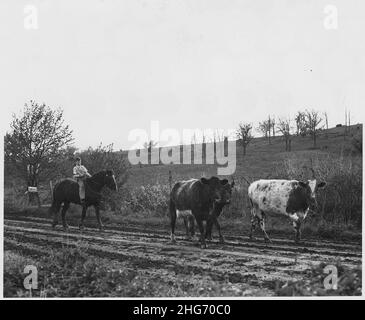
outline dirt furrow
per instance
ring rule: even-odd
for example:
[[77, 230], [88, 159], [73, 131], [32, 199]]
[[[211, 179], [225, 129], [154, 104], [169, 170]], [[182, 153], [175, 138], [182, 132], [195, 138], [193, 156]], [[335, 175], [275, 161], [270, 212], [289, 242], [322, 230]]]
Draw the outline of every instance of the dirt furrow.
[[[223, 247], [227, 250], [239, 250], [240, 247], [244, 247], [246, 251], [250, 249], [254, 252], [280, 251], [283, 256], [287, 255], [291, 253], [296, 254], [308, 254], [322, 256], [347, 257], [347, 258], [362, 259], [361, 248], [358, 252], [353, 248], [350, 250], [341, 250], [337, 247], [329, 248], [313, 247], [305, 245], [298, 245], [297, 247], [286, 244], [267, 244], [254, 241], [229, 241], [227, 237], [226, 242], [223, 246], [216, 241], [212, 241], [209, 246], [218, 247]], [[138, 238], [143, 238], [143, 241], [148, 241], [148, 239], [157, 239], [162, 242], [166, 242], [170, 239], [168, 235], [151, 234], [142, 229], [138, 232], [119, 230], [108, 230], [102, 233], [97, 230], [88, 228], [81, 234], [95, 236], [96, 233], [100, 237], [112, 239], [123, 237], [129, 240], [133, 239], [138, 241]], [[5, 223], [10, 226], [17, 226], [32, 227], [46, 229], [50, 229], [50, 225], [44, 222], [47, 221], [38, 222], [5, 220]], [[68, 233], [72, 232], [81, 233], [76, 229], [71, 227]], [[178, 241], [185, 244], [187, 243], [178, 236]]]
[[[121, 260], [127, 259], [137, 267], [144, 269], [152, 268], [159, 269], [167, 269], [177, 273], [207, 274], [218, 281], [228, 279], [232, 282], [238, 282], [250, 280], [251, 285], [265, 283], [271, 287], [274, 280], [288, 280], [293, 279], [312, 264], [323, 262], [331, 263], [335, 261], [332, 256], [288, 252], [284, 255], [268, 249], [253, 253], [252, 248], [234, 247], [227, 245], [213, 245], [210, 249], [202, 250], [187, 242], [176, 245], [171, 245], [167, 237], [160, 238], [153, 242], [143, 234], [123, 234], [101, 234], [97, 231], [81, 233], [75, 228], [71, 228], [70, 232], [53, 231], [46, 225], [37, 223], [37, 226], [25, 228], [21, 222], [19, 226], [7, 222], [5, 226], [6, 238], [14, 237], [20, 244], [27, 243], [34, 243], [45, 246], [59, 247], [67, 245], [78, 246], [86, 246], [89, 251], [98, 256]], [[337, 257], [347, 264], [354, 265], [359, 263], [358, 259], [351, 259], [347, 257]]]

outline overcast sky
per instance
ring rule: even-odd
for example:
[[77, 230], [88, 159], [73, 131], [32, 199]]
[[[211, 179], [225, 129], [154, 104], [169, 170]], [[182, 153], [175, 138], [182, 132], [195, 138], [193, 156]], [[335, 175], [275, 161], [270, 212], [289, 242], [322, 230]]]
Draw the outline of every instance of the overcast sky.
[[[160, 128], [175, 128], [180, 131], [184, 128], [235, 128], [239, 121], [252, 122], [255, 126], [270, 113], [279, 117], [293, 116], [298, 109], [312, 108], [328, 112], [331, 126], [344, 121], [344, 112], [346, 105], [351, 111], [353, 122], [363, 122], [365, 70], [365, 2], [360, 0], [342, 1], [300, 0], [272, 1], [260, 0], [120, 0], [24, 1], [2, 0], [0, 4], [0, 72], [1, 124], [2, 130], [8, 130], [12, 112], [19, 113], [25, 103], [31, 99], [64, 109], [65, 119], [74, 131], [75, 145], [80, 148], [112, 143], [118, 148], [129, 148], [134, 142], [128, 142], [128, 133], [135, 128], [149, 129], [151, 120], [160, 120]], [[327, 4], [335, 5], [338, 11], [338, 29], [326, 29], [324, 23], [327, 15], [323, 10]], [[30, 4], [38, 9], [38, 29], [24, 29], [24, 19], [28, 17], [23, 8]]]

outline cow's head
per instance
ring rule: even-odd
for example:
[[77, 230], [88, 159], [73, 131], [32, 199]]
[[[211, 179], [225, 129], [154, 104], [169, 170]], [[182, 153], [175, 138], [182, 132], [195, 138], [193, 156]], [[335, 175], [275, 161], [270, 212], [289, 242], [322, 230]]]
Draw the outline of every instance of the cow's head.
[[210, 179], [202, 178], [200, 179], [201, 183], [209, 188], [209, 193], [210, 197], [214, 202], [215, 203], [225, 205], [225, 204], [229, 204], [231, 200], [232, 189], [234, 185], [234, 181], [231, 182], [233, 183], [229, 183], [227, 179], [222, 179], [222, 180], [216, 177], [211, 177]]
[[318, 190], [318, 189], [323, 188], [326, 186], [326, 182], [320, 182], [318, 183], [316, 179], [312, 180], [309, 180], [305, 182], [300, 181], [299, 184], [305, 190], [306, 198], [309, 204], [309, 208], [312, 210], [317, 210], [318, 206], [316, 199], [316, 194]]
[[114, 173], [112, 170], [105, 170], [104, 182], [106, 186], [110, 189], [114, 191], [117, 191], [118, 189]]

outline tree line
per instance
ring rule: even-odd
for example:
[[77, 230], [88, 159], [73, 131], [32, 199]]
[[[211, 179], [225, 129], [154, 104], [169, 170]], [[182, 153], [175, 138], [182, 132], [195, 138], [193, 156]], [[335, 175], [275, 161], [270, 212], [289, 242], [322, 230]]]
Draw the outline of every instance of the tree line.
[[[269, 115], [268, 118], [260, 122], [256, 130], [261, 133], [262, 137], [266, 138], [270, 145], [274, 136], [278, 133], [284, 138], [285, 146], [285, 151], [291, 151], [291, 138], [293, 135], [300, 136], [311, 136], [313, 143], [313, 147], [317, 148], [317, 141], [318, 133], [326, 126], [328, 130], [328, 117], [327, 113], [321, 115], [319, 111], [313, 110], [298, 111], [294, 118], [295, 119], [287, 118], [280, 118], [276, 121], [274, 116]], [[246, 148], [254, 137], [253, 132], [253, 126], [251, 123], [241, 122], [238, 126], [236, 133], [237, 137], [243, 148], [243, 155], [246, 155]]]
[[[37, 187], [43, 181], [70, 176], [77, 149], [71, 145], [74, 141], [72, 129], [65, 123], [62, 108], [54, 109], [44, 104], [40, 104], [32, 100], [25, 104], [23, 112], [20, 116], [13, 115], [13, 119], [10, 125], [11, 129], [5, 136], [5, 148], [4, 156], [5, 174], [21, 180], [29, 192], [29, 187]], [[267, 140], [269, 144], [274, 136], [279, 133], [285, 140], [285, 151], [291, 151], [291, 139], [292, 135], [303, 136], [311, 135], [313, 142], [313, 147], [317, 147], [317, 139], [318, 133], [325, 125], [328, 129], [328, 117], [326, 113], [322, 114], [314, 110], [298, 111], [294, 118], [277, 118], [269, 115], [267, 119], [259, 122], [257, 129]], [[121, 152], [117, 153], [113, 151], [113, 145], [105, 146], [100, 145], [97, 149], [90, 148], [79, 153], [87, 166], [92, 172], [108, 167], [116, 168], [116, 175], [125, 177], [128, 165]], [[253, 132], [253, 125], [250, 123], [240, 122], [236, 131], [236, 136], [243, 149], [243, 153], [245, 156], [247, 147], [254, 137]], [[214, 133], [213, 142], [223, 142], [228, 145], [228, 137], [218, 131]], [[150, 153], [157, 143], [149, 140], [144, 146]], [[30, 201], [35, 200], [39, 202], [39, 197], [37, 193], [28, 192]], [[203, 133], [203, 154], [208, 140]], [[195, 136], [192, 142], [197, 143]]]

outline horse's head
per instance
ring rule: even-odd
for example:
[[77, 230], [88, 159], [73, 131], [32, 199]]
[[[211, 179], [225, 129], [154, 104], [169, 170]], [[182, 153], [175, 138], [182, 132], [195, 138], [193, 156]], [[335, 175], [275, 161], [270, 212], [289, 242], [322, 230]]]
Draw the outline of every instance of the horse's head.
[[106, 186], [110, 189], [114, 191], [117, 191], [118, 189], [114, 173], [112, 170], [105, 170], [104, 182]]

